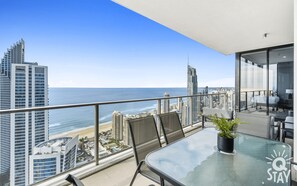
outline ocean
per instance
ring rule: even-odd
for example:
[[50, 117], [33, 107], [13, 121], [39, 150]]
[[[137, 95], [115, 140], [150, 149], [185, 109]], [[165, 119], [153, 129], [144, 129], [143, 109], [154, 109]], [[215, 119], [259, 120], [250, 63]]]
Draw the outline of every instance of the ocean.
[[[169, 93], [172, 96], [182, 96], [187, 94], [186, 88], [49, 88], [49, 105], [58, 105], [84, 103], [124, 100], [139, 99], [162, 97], [165, 92]], [[65, 132], [76, 129], [93, 126], [94, 122], [94, 107], [81, 107], [79, 108], [49, 110], [49, 134], [51, 135]], [[149, 111], [156, 108], [158, 102], [154, 101], [149, 101], [147, 102], [129, 103], [108, 105], [100, 106], [99, 118], [100, 124], [111, 120], [112, 112], [116, 110], [121, 112], [124, 114], [136, 114], [136, 113]]]

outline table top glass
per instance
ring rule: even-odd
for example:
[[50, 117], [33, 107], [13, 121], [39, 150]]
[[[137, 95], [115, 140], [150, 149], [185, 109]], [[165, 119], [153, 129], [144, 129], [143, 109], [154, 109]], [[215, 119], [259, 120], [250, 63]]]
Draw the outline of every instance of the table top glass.
[[194, 134], [151, 153], [146, 158], [146, 163], [150, 169], [164, 178], [178, 185], [185, 185], [189, 186], [200, 185], [224, 185], [228, 186], [237, 185], [289, 185], [290, 181], [290, 168], [291, 146], [280, 142], [243, 134], [238, 134], [234, 141], [234, 148], [235, 150], [233, 154], [226, 154], [222, 153], [217, 150], [217, 131], [212, 128], [208, 128]]

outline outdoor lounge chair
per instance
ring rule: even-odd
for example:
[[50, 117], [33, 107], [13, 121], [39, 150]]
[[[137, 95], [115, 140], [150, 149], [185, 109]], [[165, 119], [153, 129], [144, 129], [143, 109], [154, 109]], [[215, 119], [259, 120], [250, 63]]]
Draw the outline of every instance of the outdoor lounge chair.
[[170, 113], [165, 113], [157, 115], [159, 116], [166, 143], [167, 144], [171, 143], [175, 141], [184, 137], [185, 137], [180, 121], [178, 114], [175, 112], [168, 112]]
[[161, 148], [161, 144], [156, 125], [153, 116], [149, 116], [145, 117], [133, 119], [128, 120], [132, 141], [135, 159], [137, 164], [137, 168], [130, 184], [130, 186], [132, 186], [137, 175], [139, 173], [155, 182], [159, 184], [164, 185], [164, 181], [156, 174], [149, 170], [149, 169], [145, 163], [145, 159], [146, 155], [154, 150]]

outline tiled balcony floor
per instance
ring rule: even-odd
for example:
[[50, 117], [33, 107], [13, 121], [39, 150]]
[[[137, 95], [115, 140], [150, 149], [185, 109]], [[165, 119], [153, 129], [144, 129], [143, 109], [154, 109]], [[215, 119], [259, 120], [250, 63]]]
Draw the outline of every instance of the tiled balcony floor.
[[[133, 176], [136, 169], [136, 163], [134, 158], [130, 158], [130, 159], [124, 161], [106, 169], [101, 171], [86, 178], [81, 181], [86, 185], [84, 186], [95, 186], [99, 185], [106, 186], [129, 186], [130, 182], [131, 181]], [[143, 176], [139, 174], [138, 175], [133, 185], [136, 186], [140, 186], [159, 185], [154, 182], [151, 181]]]

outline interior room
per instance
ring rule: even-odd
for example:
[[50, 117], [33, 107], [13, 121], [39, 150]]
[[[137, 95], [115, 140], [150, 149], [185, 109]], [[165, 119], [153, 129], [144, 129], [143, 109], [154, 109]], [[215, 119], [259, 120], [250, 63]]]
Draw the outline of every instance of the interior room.
[[238, 107], [242, 111], [246, 111], [256, 113], [265, 113], [268, 115], [271, 113], [278, 113], [282, 112], [285, 114], [291, 113], [293, 106], [293, 46], [283, 46], [285, 47], [280, 47], [260, 50], [249, 52], [240, 53], [239, 75], [240, 83], [240, 99]]

